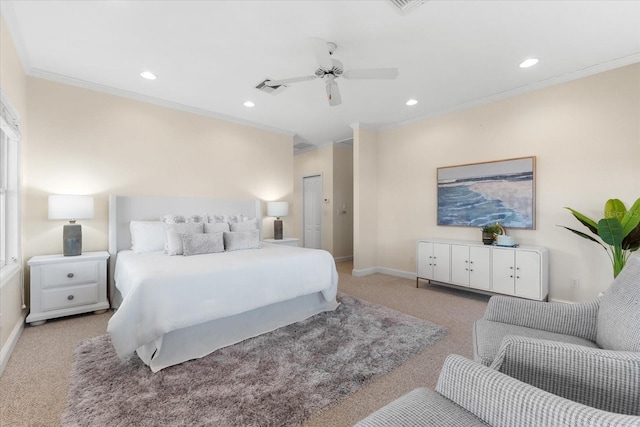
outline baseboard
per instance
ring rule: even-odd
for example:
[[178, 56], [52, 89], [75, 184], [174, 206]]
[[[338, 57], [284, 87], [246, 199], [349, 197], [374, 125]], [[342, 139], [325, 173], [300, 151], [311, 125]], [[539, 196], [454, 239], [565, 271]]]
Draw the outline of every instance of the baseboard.
[[416, 280], [416, 273], [392, 269], [381, 267], [373, 267], [371, 268], [363, 269], [359, 270], [353, 269], [352, 274], [353, 276], [360, 277], [378, 273], [393, 276], [409, 279]]
[[24, 328], [26, 315], [22, 314], [18, 323], [14, 327], [7, 341], [0, 352], [0, 374], [1, 376], [15, 347]]
[[334, 257], [334, 259], [336, 263], [352, 261], [353, 260], [353, 256], [344, 256], [342, 257]]

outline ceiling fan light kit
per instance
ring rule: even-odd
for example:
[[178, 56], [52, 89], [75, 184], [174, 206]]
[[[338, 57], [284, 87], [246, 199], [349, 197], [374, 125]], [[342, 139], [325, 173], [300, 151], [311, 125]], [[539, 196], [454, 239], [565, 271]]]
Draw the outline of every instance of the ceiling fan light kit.
[[332, 42], [327, 42], [318, 38], [313, 38], [311, 41], [311, 46], [317, 62], [318, 66], [313, 75], [296, 77], [278, 80], [268, 80], [263, 83], [267, 86], [272, 87], [284, 86], [290, 84], [313, 80], [320, 78], [324, 80], [327, 97], [330, 106], [341, 105], [341, 98], [338, 86], [334, 80], [342, 76], [346, 79], [395, 79], [398, 75], [398, 68], [386, 68], [364, 69], [349, 70], [345, 72], [343, 63], [332, 56], [337, 48], [337, 44]]

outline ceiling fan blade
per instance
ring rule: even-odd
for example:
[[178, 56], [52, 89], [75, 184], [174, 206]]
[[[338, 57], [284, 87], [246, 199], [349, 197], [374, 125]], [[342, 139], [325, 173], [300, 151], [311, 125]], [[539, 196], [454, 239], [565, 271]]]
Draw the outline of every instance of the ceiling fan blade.
[[326, 90], [330, 106], [335, 106], [341, 104], [341, 98], [338, 86], [333, 80], [329, 80], [326, 85]]
[[342, 77], [349, 79], [395, 79], [398, 75], [398, 68], [378, 68], [376, 69], [356, 69], [347, 71], [343, 73]]
[[317, 78], [317, 76], [313, 75], [309, 75], [311, 76], [304, 76], [285, 79], [277, 80], [269, 80], [264, 83], [267, 86], [271, 87], [275, 87], [289, 84], [294, 83], [306, 81], [313, 80]]
[[322, 39], [318, 38], [311, 38], [310, 42], [314, 55], [319, 66], [321, 68], [324, 70], [331, 70], [333, 67], [333, 63], [330, 55], [328, 46], [326, 41]]

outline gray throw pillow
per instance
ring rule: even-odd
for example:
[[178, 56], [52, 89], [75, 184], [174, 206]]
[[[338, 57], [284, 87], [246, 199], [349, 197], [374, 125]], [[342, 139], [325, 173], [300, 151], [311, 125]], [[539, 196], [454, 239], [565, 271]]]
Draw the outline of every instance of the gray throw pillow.
[[224, 232], [224, 245], [226, 251], [242, 250], [247, 249], [256, 249], [260, 248], [259, 234], [257, 230], [252, 230], [250, 231]]
[[183, 255], [188, 256], [211, 253], [224, 252], [223, 232], [213, 232], [215, 233], [201, 234], [186, 234], [182, 236], [183, 244]]
[[248, 220], [240, 222], [230, 223], [230, 231], [234, 232], [237, 231], [246, 231], [257, 230], [258, 226], [257, 225], [257, 219], [250, 219], [252, 220]]

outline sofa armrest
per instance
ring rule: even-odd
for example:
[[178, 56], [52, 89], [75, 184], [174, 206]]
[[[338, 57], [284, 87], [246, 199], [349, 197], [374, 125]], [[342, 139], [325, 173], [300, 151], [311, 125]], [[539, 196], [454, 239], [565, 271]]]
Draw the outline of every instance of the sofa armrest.
[[592, 341], [596, 339], [598, 305], [598, 300], [584, 303], [569, 304], [541, 302], [503, 296], [494, 296], [490, 299], [483, 319], [557, 333], [576, 336]]
[[490, 368], [456, 355], [449, 355], [445, 361], [435, 390], [492, 426], [576, 426], [580, 425], [603, 426], [640, 426], [640, 417], [613, 413], [589, 407], [549, 393]]
[[505, 336], [491, 368], [524, 382], [570, 400], [610, 412], [640, 416], [640, 353], [604, 350], [577, 345], [518, 336]]

